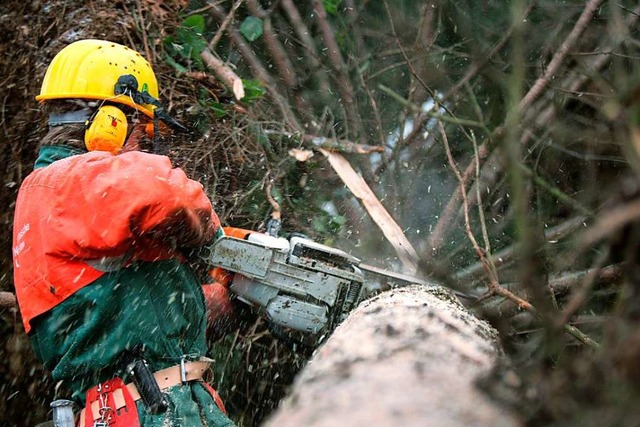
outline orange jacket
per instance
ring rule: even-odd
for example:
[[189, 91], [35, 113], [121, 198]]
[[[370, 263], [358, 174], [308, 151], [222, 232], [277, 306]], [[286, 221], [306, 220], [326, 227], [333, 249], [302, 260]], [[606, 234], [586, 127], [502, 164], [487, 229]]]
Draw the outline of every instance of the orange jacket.
[[200, 183], [189, 179], [181, 169], [173, 168], [168, 157], [139, 152], [129, 152], [115, 156], [104, 152], [91, 152], [68, 157], [36, 170], [25, 179], [20, 188], [15, 208], [13, 247], [15, 288], [26, 332], [30, 331], [30, 320], [49, 310], [81, 288], [97, 279], [115, 263], [116, 267], [135, 260], [150, 261], [177, 257], [176, 248], [201, 245], [213, 239], [219, 226], [219, 221]]

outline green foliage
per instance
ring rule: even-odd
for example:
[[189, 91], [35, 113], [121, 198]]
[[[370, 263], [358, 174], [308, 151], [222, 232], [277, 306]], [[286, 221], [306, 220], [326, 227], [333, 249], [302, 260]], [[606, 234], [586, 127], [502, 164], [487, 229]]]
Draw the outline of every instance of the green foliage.
[[342, 0], [322, 0], [323, 5], [328, 14], [334, 15], [338, 15], [338, 8]]
[[[202, 51], [207, 48], [208, 42], [205, 37], [209, 30], [204, 16], [200, 14], [193, 14], [184, 19], [176, 29], [175, 34], [167, 37], [163, 40], [166, 52], [165, 61], [179, 73], [184, 73], [190, 70], [205, 70], [206, 68], [201, 58]], [[203, 108], [192, 113], [200, 118], [196, 122], [195, 128], [204, 133], [210, 126], [210, 121], [206, 116], [205, 111], [210, 111], [217, 119], [228, 115], [230, 105], [212, 98], [207, 91], [202, 90], [198, 91], [198, 104]], [[266, 90], [257, 80], [248, 79], [243, 81], [245, 96], [241, 101], [246, 104], [250, 104], [262, 98]], [[241, 30], [242, 34], [250, 41], [257, 39], [262, 33], [262, 20], [248, 16], [243, 23]]]
[[248, 41], [252, 42], [258, 39], [263, 33], [263, 23], [261, 19], [252, 16], [248, 16], [241, 24], [239, 29], [241, 33]]
[[206, 108], [213, 112], [214, 116], [218, 118], [221, 118], [229, 114], [224, 104], [209, 97], [205, 94], [201, 94], [199, 98], [201, 105]]
[[313, 230], [320, 235], [325, 236], [331, 236], [338, 235], [347, 222], [347, 218], [339, 214], [335, 215], [320, 211], [315, 216], [314, 214], [311, 226]]
[[266, 92], [265, 87], [257, 80], [247, 79], [243, 79], [242, 81], [245, 92], [245, 97], [241, 100], [246, 103], [250, 103], [258, 100], [262, 98]]
[[[166, 58], [168, 63], [174, 67], [179, 72], [185, 72], [189, 68], [193, 68], [201, 70], [204, 68], [200, 54], [207, 46], [207, 42], [203, 35], [205, 31], [205, 19], [203, 15], [196, 14], [186, 18], [176, 30], [175, 35], [166, 37], [164, 41], [165, 48], [168, 55]], [[186, 62], [190, 67], [185, 67], [178, 62], [181, 61]]]

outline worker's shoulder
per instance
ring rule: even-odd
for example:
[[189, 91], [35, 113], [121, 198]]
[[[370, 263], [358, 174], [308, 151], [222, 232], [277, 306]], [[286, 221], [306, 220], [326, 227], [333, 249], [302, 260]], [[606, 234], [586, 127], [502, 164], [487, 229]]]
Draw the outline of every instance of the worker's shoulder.
[[36, 186], [57, 187], [73, 181], [77, 183], [91, 181], [98, 178], [111, 180], [111, 178], [124, 181], [128, 178], [143, 179], [148, 176], [159, 177], [169, 177], [174, 169], [168, 157], [144, 152], [133, 151], [115, 155], [105, 152], [92, 151], [87, 153], [75, 155], [56, 161], [46, 166], [34, 170], [23, 182], [21, 187]]
[[171, 161], [168, 157], [140, 151], [132, 151], [114, 155], [110, 153], [93, 151], [77, 156], [69, 157], [66, 165], [61, 165], [62, 168], [87, 169], [94, 169], [98, 171], [107, 170], [115, 171], [128, 169], [139, 170], [169, 170], [173, 167]]
[[154, 154], [152, 153], [141, 151], [128, 151], [111, 157], [115, 159], [129, 162], [144, 164], [157, 165], [167, 166], [165, 165], [171, 165], [171, 161], [167, 156]]

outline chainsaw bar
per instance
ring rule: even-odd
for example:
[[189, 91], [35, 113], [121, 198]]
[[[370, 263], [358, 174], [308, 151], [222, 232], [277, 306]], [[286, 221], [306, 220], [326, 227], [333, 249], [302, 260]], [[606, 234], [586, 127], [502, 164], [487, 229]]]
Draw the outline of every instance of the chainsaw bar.
[[402, 282], [402, 285], [407, 286], [412, 284], [416, 284], [426, 286], [435, 286], [435, 284], [426, 281], [413, 276], [408, 275], [391, 271], [378, 267], [366, 264], [361, 263], [357, 265], [361, 270], [367, 272], [390, 279], [390, 280], [398, 282]]

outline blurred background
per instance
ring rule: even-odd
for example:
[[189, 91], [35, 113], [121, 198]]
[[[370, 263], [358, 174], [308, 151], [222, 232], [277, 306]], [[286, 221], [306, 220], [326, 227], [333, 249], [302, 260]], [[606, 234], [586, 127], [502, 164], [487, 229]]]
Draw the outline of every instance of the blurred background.
[[[49, 61], [63, 46], [83, 38], [107, 39], [136, 48], [151, 62], [158, 77], [163, 103], [192, 133], [166, 139], [170, 158], [204, 185], [223, 224], [263, 231], [275, 208], [282, 216], [283, 233], [300, 232], [391, 271], [404, 271], [392, 246], [319, 151], [340, 153], [366, 182], [400, 227], [419, 255], [418, 273], [453, 289], [467, 307], [498, 329], [508, 360], [480, 383], [499, 402], [517, 409], [529, 425], [640, 425], [638, 398], [640, 347], [639, 185], [640, 115], [640, 5], [634, 0], [468, 0], [313, 0], [309, 1], [63, 0], [3, 1], [0, 5], [1, 150], [0, 220], [0, 291], [13, 292], [11, 252], [12, 212], [19, 185], [32, 168], [47, 123], [34, 99]], [[309, 355], [300, 354], [275, 339], [259, 319], [211, 346], [216, 362], [216, 385], [239, 426], [256, 426], [274, 408]], [[55, 386], [32, 354], [17, 310], [0, 307], [0, 425], [33, 425], [46, 419]], [[245, 95], [239, 100], [232, 88], [240, 78]]]

